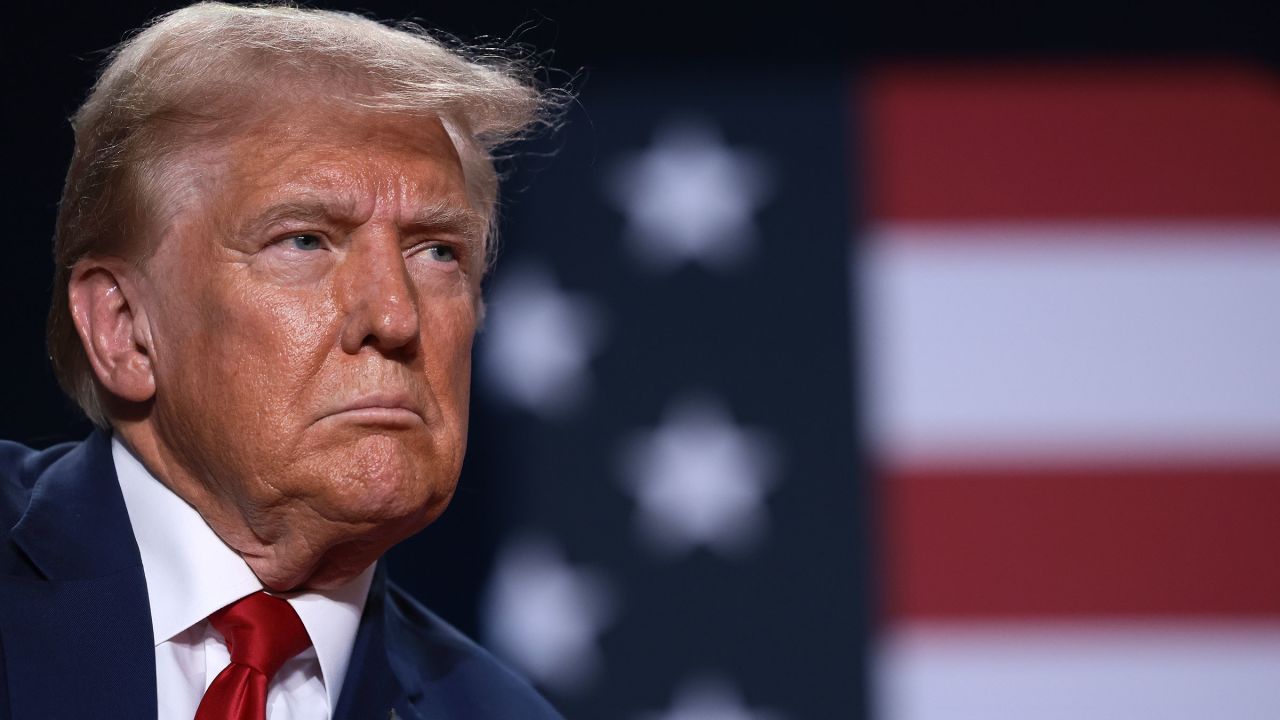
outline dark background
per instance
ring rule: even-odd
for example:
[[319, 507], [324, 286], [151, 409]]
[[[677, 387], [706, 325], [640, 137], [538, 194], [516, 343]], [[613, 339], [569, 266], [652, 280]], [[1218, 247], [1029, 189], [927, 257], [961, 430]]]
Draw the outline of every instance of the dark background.
[[[1072, 57], [1243, 57], [1276, 65], [1280, 55], [1280, 3], [1134, 3], [1097, 1], [1033, 3], [876, 2], [855, 4], [788, 2], [751, 10], [747, 3], [424, 3], [368, 0], [359, 3], [319, 2], [316, 6], [363, 11], [384, 19], [414, 19], [467, 40], [514, 40], [545, 52], [550, 65], [564, 72], [550, 77], [560, 82], [572, 77], [574, 86], [589, 96], [593, 80], [636, 69], [682, 71], [690, 68], [763, 67], [842, 69], [902, 58], [1007, 58], [1011, 60]], [[4, 65], [4, 156], [3, 199], [7, 227], [6, 281], [0, 299], [7, 323], [2, 369], [10, 380], [0, 387], [0, 436], [42, 445], [82, 435], [86, 427], [57, 392], [44, 356], [43, 329], [51, 270], [49, 247], [57, 198], [72, 144], [67, 119], [82, 98], [104, 54], [130, 30], [181, 3], [123, 0], [110, 3], [10, 3], [0, 44]]]
[[[553, 83], [571, 82], [589, 108], [595, 88], [617, 87], [616, 78], [647, 74], [730, 71], [739, 78], [759, 70], [762, 76], [856, 76], [856, 70], [883, 62], [916, 58], [1024, 60], [1074, 58], [1245, 58], [1276, 66], [1280, 56], [1280, 3], [1111, 3], [1087, 0], [1080, 2], [1033, 3], [881, 2], [847, 5], [788, 2], [749, 11], [747, 3], [508, 3], [316, 2], [314, 6], [361, 11], [383, 19], [412, 19], [470, 41], [518, 42], [547, 53], [544, 61], [559, 71], [548, 76]], [[25, 3], [10, 7], [3, 29], [5, 153], [6, 282], [0, 283], [0, 304], [6, 321], [0, 365], [0, 437], [40, 447], [84, 436], [89, 426], [58, 391], [47, 363], [43, 337], [51, 275], [50, 242], [58, 196], [72, 144], [67, 119], [82, 99], [105, 52], [134, 27], [181, 4], [125, 1], [110, 3]], [[504, 519], [496, 510], [498, 463], [475, 449], [493, 447], [519, 425], [477, 400], [469, 458], [458, 497], [440, 522], [393, 552], [392, 565], [416, 570], [398, 575], [411, 590], [468, 633], [478, 634], [477, 598], [487, 577]], [[520, 192], [508, 196], [509, 215], [522, 216]], [[528, 177], [516, 177], [515, 187], [531, 183]]]

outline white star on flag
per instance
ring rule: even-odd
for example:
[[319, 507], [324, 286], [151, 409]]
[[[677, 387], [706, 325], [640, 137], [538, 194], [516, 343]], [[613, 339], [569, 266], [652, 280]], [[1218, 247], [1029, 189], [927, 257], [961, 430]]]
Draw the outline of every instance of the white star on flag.
[[725, 269], [743, 258], [756, 234], [753, 216], [769, 195], [771, 183], [764, 161], [755, 153], [726, 147], [716, 128], [706, 121], [676, 121], [659, 129], [650, 149], [621, 158], [608, 179], [607, 188], [610, 197], [626, 217], [626, 236], [639, 261], [658, 270], [670, 270], [692, 261], [714, 269]]
[[634, 720], [783, 720], [783, 716], [771, 710], [752, 710], [747, 708], [735, 688], [724, 679], [716, 677], [705, 677], [686, 682], [676, 695], [669, 710], [663, 713], [645, 713], [638, 716]]
[[777, 462], [774, 442], [765, 432], [738, 427], [721, 404], [707, 399], [691, 398], [675, 403], [665, 414], [660, 426], [653, 431], [636, 434], [624, 447], [620, 456], [625, 488], [636, 498], [637, 529], [643, 541], [654, 551], [666, 555], [682, 554], [703, 545], [725, 555], [742, 555], [762, 538], [768, 522], [764, 496], [773, 483]]
[[499, 553], [483, 606], [483, 622], [488, 643], [501, 655], [507, 658], [543, 686], [564, 693], [578, 692], [588, 686], [599, 671], [602, 662], [596, 636], [610, 623], [614, 613], [614, 595], [598, 572], [568, 565], [555, 545], [545, 538], [524, 538], [510, 543]]
[[561, 291], [548, 270], [526, 266], [505, 274], [490, 294], [489, 309], [482, 345], [482, 366], [489, 384], [509, 401], [544, 417], [558, 416], [573, 408], [584, 398], [590, 386], [587, 362], [600, 343], [603, 324], [600, 314], [590, 301]]

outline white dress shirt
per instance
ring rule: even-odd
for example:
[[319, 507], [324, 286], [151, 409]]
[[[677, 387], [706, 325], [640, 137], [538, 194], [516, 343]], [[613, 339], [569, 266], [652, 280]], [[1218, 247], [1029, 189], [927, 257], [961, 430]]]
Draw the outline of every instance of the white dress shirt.
[[[117, 437], [112, 440], [113, 461], [139, 549], [146, 580], [155, 645], [159, 717], [166, 720], [193, 718], [204, 692], [230, 660], [223, 637], [206, 619], [210, 613], [264, 587], [240, 556], [220, 540], [195, 510], [151, 474]], [[333, 591], [282, 594], [297, 612], [314, 645], [283, 665], [268, 688], [267, 715], [268, 720], [330, 719], [336, 706], [373, 574], [372, 565], [352, 581]]]

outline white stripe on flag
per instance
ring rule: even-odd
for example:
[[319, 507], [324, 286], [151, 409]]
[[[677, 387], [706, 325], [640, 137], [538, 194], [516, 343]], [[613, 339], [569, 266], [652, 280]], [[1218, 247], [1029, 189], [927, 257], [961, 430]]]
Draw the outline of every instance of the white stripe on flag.
[[856, 256], [855, 276], [861, 283], [869, 424], [874, 448], [887, 459], [1034, 459], [1039, 463], [1084, 452], [1093, 460], [1145, 456], [1211, 457], [1276, 454], [1280, 435], [1280, 225], [1196, 224], [903, 223], [877, 225]]
[[874, 688], [877, 720], [1134, 720], [1140, 718], [1167, 720], [1258, 720], [1280, 718], [1280, 623], [1197, 624], [1110, 623], [1106, 624], [965, 624], [957, 626], [919, 624], [893, 629], [880, 647]]

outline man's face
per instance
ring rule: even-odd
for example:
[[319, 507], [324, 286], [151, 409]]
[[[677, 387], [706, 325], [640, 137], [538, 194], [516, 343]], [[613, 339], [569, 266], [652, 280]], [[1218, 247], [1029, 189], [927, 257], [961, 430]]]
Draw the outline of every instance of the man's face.
[[346, 545], [382, 549], [425, 525], [443, 510], [455, 487], [465, 449], [471, 345], [478, 315], [482, 220], [468, 202], [459, 157], [440, 123], [430, 119], [336, 113], [287, 111], [236, 136], [198, 167], [197, 200], [183, 211], [146, 266], [156, 385], [153, 423], [169, 458], [226, 505], [233, 505], [248, 521], [252, 536], [222, 538], [242, 552], [277, 537], [339, 551]]

